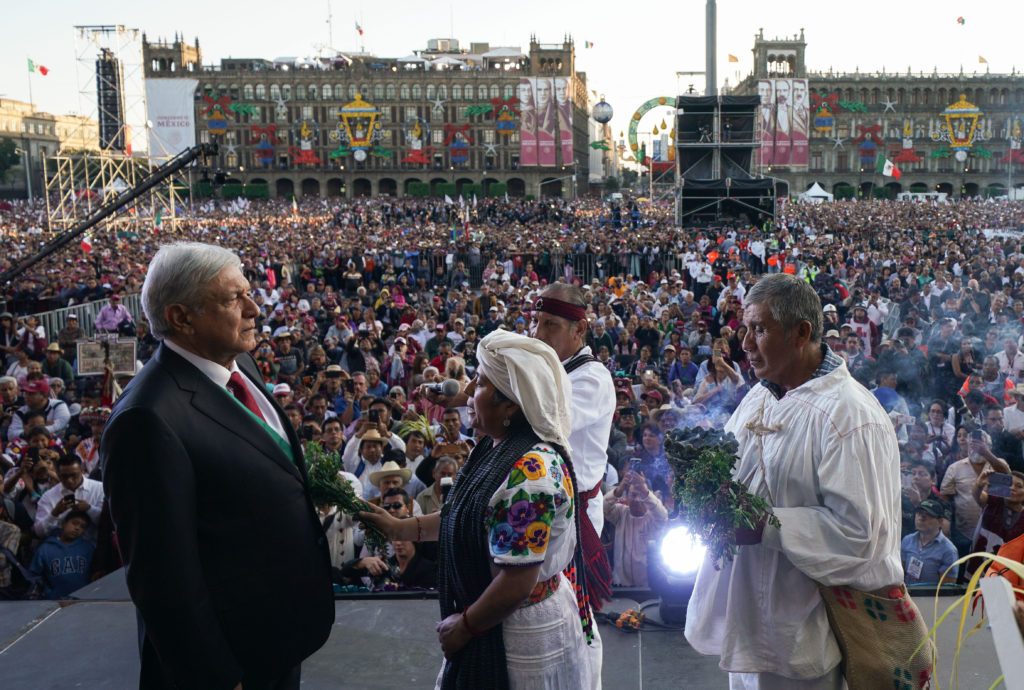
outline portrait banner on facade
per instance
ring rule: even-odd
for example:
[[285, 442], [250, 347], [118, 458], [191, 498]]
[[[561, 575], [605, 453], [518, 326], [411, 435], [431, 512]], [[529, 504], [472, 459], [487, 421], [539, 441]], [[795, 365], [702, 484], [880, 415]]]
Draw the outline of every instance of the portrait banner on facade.
[[557, 111], [553, 91], [553, 79], [545, 77], [536, 77], [535, 82], [536, 108], [536, 132], [538, 156], [538, 165], [552, 167], [556, 165]]
[[774, 158], [775, 149], [774, 145], [775, 139], [774, 91], [773, 80], [763, 79], [758, 81], [758, 94], [760, 101], [758, 108], [758, 118], [760, 134], [759, 165], [763, 167], [772, 165]]
[[196, 141], [195, 128], [195, 104], [194, 95], [199, 80], [184, 78], [162, 79], [146, 78], [146, 106], [148, 125], [148, 142], [150, 156], [156, 158], [173, 157], [195, 145]]
[[810, 115], [808, 97], [808, 80], [776, 78], [758, 81], [758, 93], [760, 97], [759, 115], [761, 135], [760, 165], [765, 166], [779, 166], [793, 170], [807, 167], [809, 159], [809, 139]]
[[518, 87], [517, 93], [519, 102], [521, 122], [520, 133], [520, 166], [536, 166], [538, 158], [536, 134], [536, 105], [534, 80], [530, 78], [521, 78]]
[[573, 140], [572, 93], [569, 77], [555, 77], [554, 82], [555, 101], [557, 113], [558, 133], [561, 146], [561, 159], [562, 165], [572, 165], [574, 161]]

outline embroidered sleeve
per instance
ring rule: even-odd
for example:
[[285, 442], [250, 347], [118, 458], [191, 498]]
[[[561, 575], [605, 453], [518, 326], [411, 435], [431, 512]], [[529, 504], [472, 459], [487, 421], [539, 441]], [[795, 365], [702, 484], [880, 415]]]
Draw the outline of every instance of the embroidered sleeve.
[[552, 524], [557, 514], [566, 513], [572, 518], [573, 486], [558, 454], [548, 446], [540, 445], [533, 448], [515, 463], [506, 480], [492, 498], [485, 518], [491, 556], [497, 565], [535, 565], [543, 562], [550, 542]]

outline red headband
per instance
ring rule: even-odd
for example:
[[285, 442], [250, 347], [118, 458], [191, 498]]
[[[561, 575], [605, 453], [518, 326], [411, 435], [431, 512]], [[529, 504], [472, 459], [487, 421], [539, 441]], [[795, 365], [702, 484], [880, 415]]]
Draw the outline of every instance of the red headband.
[[586, 309], [583, 307], [550, 297], [545, 297], [537, 300], [535, 304], [535, 309], [540, 312], [543, 312], [575, 322], [582, 320], [586, 318]]

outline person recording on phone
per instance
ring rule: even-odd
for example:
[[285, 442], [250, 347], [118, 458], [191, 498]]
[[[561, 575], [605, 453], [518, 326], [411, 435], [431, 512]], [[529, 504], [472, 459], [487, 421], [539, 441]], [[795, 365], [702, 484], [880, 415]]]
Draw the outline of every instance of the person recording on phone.
[[979, 475], [973, 490], [974, 500], [983, 508], [977, 537], [972, 548], [976, 552], [996, 552], [999, 546], [1024, 534], [1024, 473], [1017, 471], [1002, 473], [987, 468]]
[[978, 429], [969, 432], [968, 456], [951, 464], [947, 469], [943, 478], [940, 490], [944, 498], [953, 503], [954, 515], [951, 537], [962, 556], [970, 551], [971, 539], [981, 515], [981, 509], [974, 497], [974, 488], [978, 478], [989, 464], [996, 472], [1008, 474], [1012, 471], [1006, 461], [996, 456], [991, 449], [991, 439], [985, 431]]
[[363, 482], [364, 490], [368, 490], [370, 486], [364, 472], [357, 471], [364, 460], [366, 466], [378, 462], [380, 457], [374, 458], [373, 462], [369, 462], [364, 453], [362, 442], [367, 432], [372, 430], [375, 434], [374, 438], [382, 441], [381, 454], [386, 446], [405, 452], [405, 443], [397, 434], [392, 432], [391, 403], [385, 398], [376, 398], [370, 404], [364, 416], [356, 422], [353, 434], [346, 444], [342, 457], [345, 470], [354, 474]]
[[454, 479], [458, 472], [459, 464], [454, 458], [447, 456], [441, 456], [434, 464], [432, 476], [434, 482], [416, 496], [416, 501], [424, 514], [429, 514], [439, 512], [445, 501], [448, 492]]
[[912, 424], [916, 421], [909, 413], [909, 409], [906, 401], [896, 390], [898, 379], [895, 369], [880, 369], [876, 375], [877, 387], [871, 391], [888, 415], [896, 432], [898, 442], [901, 447], [906, 445], [909, 439], [907, 425]]
[[68, 455], [63, 455], [57, 460], [56, 467], [59, 483], [48, 489], [40, 498], [37, 507], [34, 528], [36, 536], [45, 539], [61, 522], [66, 513], [73, 510], [87, 513], [91, 521], [86, 537], [91, 541], [95, 542], [95, 528], [101, 513], [104, 496], [103, 483], [85, 478], [81, 460], [75, 453]]

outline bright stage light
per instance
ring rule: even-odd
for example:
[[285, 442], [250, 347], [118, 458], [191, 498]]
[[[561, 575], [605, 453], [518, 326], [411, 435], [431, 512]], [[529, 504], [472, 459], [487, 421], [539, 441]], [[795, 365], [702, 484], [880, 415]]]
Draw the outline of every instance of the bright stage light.
[[706, 548], [687, 526], [677, 526], [668, 530], [664, 536], [659, 546], [662, 564], [671, 575], [682, 576], [695, 574], [698, 570], [706, 555]]

